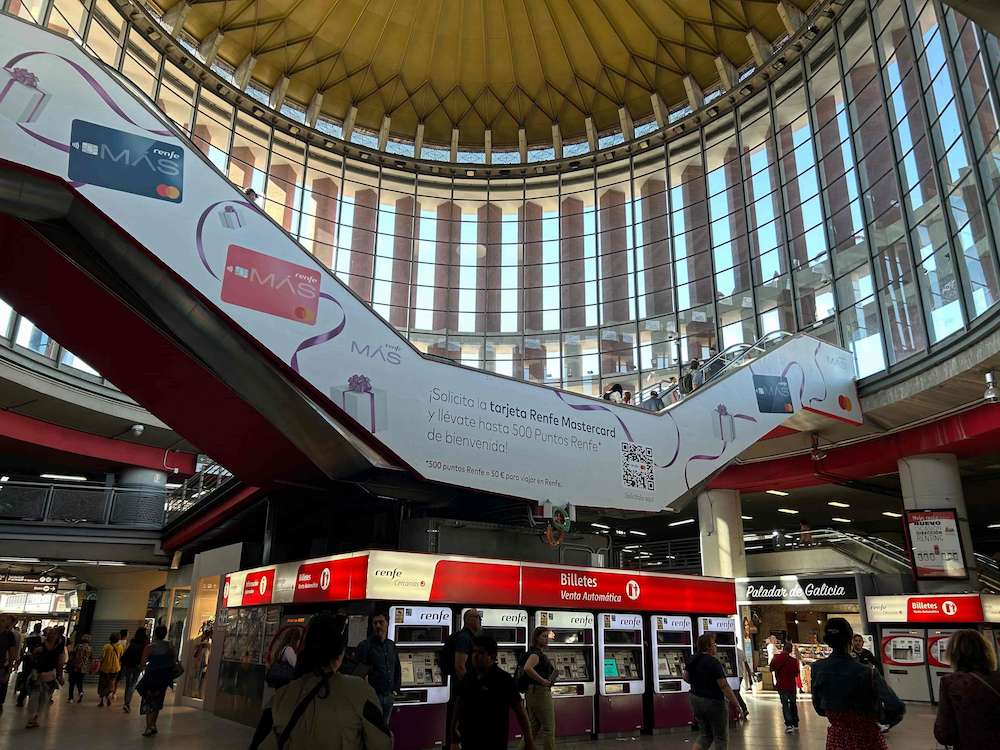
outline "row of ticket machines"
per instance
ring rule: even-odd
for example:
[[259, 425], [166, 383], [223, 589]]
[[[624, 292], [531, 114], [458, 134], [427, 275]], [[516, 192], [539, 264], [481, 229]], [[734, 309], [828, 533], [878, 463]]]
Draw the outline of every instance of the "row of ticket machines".
[[[555, 668], [554, 700], [557, 736], [565, 737], [650, 731], [686, 725], [692, 718], [686, 693], [690, 687], [681, 678], [697, 635], [715, 633], [719, 658], [734, 689], [739, 685], [737, 666], [738, 643], [735, 617], [700, 617], [540, 610], [536, 611], [482, 608], [482, 629], [498, 642], [498, 665], [513, 675], [535, 626], [547, 627], [552, 635], [547, 653]], [[395, 641], [402, 669], [402, 687], [391, 722], [399, 750], [420, 750], [443, 744], [445, 715], [451, 687], [442, 672], [438, 658], [446, 639], [461, 624], [466, 608], [402, 605], [389, 607], [390, 638]], [[520, 728], [511, 721], [511, 740], [520, 738]]]
[[[907, 701], [938, 701], [940, 696], [940, 677], [952, 673], [952, 666], [947, 657], [949, 638], [958, 628], [943, 628], [883, 627], [881, 631], [881, 657], [886, 680], [900, 698]], [[981, 631], [1000, 655], [1000, 631], [984, 628]]]

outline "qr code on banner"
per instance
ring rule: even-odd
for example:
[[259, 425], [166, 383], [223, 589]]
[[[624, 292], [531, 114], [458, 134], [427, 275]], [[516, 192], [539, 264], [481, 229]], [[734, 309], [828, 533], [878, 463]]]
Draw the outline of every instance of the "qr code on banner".
[[622, 482], [625, 487], [650, 491], [655, 491], [654, 478], [653, 451], [651, 447], [629, 442], [622, 442]]

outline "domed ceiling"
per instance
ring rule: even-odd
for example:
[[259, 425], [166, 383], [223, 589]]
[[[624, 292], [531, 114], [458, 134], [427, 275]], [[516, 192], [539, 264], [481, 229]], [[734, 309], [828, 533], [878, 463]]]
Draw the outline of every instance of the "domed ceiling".
[[[287, 96], [307, 105], [317, 91], [323, 94], [322, 111], [341, 121], [357, 106], [355, 126], [377, 131], [388, 114], [391, 134], [412, 141], [419, 121], [425, 123], [424, 141], [448, 145], [457, 126], [461, 145], [482, 148], [485, 130], [491, 129], [493, 148], [517, 147], [519, 127], [525, 128], [529, 144], [551, 143], [553, 122], [559, 124], [563, 140], [569, 141], [586, 136], [585, 118], [592, 117], [597, 132], [619, 127], [619, 108], [625, 106], [635, 122], [652, 114], [651, 94], [658, 93], [667, 106], [686, 100], [682, 78], [689, 73], [703, 88], [720, 79], [714, 58], [721, 55], [738, 68], [753, 59], [746, 35], [755, 30], [768, 43], [786, 34], [775, 0], [192, 0], [184, 15], [183, 29], [199, 41], [215, 42], [219, 57], [235, 67], [252, 55], [252, 77], [269, 88], [288, 77]], [[813, 4], [813, 0], [785, 0], [792, 14]], [[175, 0], [155, 0], [166, 11]]]

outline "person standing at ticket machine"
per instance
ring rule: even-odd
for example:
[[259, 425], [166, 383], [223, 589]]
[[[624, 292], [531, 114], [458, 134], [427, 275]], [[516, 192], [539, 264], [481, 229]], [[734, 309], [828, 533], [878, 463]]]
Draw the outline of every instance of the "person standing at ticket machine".
[[549, 642], [550, 632], [548, 627], [542, 626], [534, 628], [530, 645], [518, 670], [518, 687], [525, 691], [525, 701], [529, 722], [530, 733], [525, 734], [526, 744], [529, 736], [545, 750], [554, 750], [555, 742], [555, 717], [553, 699], [551, 692], [555, 667], [543, 651]]
[[401, 689], [401, 666], [394, 641], [388, 638], [388, 620], [386, 615], [380, 612], [375, 614], [371, 619], [372, 635], [358, 645], [355, 656], [357, 663], [368, 666], [367, 679], [379, 698], [385, 723], [388, 727], [393, 705], [393, 695]]
[[691, 685], [690, 696], [691, 709], [702, 733], [694, 745], [694, 750], [707, 750], [714, 747], [718, 750], [726, 750], [728, 745], [729, 715], [726, 706], [727, 700], [735, 712], [742, 713], [738, 699], [729, 685], [724, 668], [716, 656], [717, 650], [714, 634], [703, 634], [697, 640], [697, 652], [684, 670], [683, 679]]
[[475, 638], [481, 631], [482, 613], [471, 607], [463, 616], [463, 628], [449, 637], [441, 651], [440, 665], [443, 674], [452, 678], [452, 687], [447, 707], [447, 718], [445, 747], [454, 750], [458, 747], [453, 736], [454, 713], [458, 692], [457, 687], [465, 677], [467, 670], [471, 665], [469, 659], [472, 652]]

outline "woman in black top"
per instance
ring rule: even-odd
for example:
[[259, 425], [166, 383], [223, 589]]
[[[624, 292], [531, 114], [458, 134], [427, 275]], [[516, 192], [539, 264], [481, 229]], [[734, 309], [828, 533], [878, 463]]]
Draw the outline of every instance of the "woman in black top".
[[44, 641], [32, 652], [32, 671], [28, 677], [30, 694], [28, 709], [29, 719], [25, 728], [34, 728], [39, 726], [40, 713], [47, 712], [52, 695], [57, 685], [63, 685], [63, 677], [62, 673], [65, 662], [65, 651], [64, 640], [56, 628], [46, 630]]
[[544, 652], [548, 644], [551, 633], [547, 627], [536, 627], [532, 635], [531, 645], [527, 653], [523, 667], [523, 671], [529, 680], [528, 686], [525, 692], [525, 704], [532, 736], [536, 746], [545, 750], [554, 750], [555, 742], [555, 725], [554, 706], [551, 691], [554, 681], [554, 667]]
[[717, 650], [714, 635], [706, 634], [699, 637], [697, 644], [697, 653], [688, 664], [683, 676], [690, 686], [689, 698], [692, 711], [701, 731], [700, 737], [693, 746], [693, 750], [707, 750], [713, 746], [719, 750], [725, 750], [728, 742], [729, 716], [726, 705], [727, 700], [736, 710], [741, 712], [738, 700], [729, 685], [721, 662], [716, 658]]

